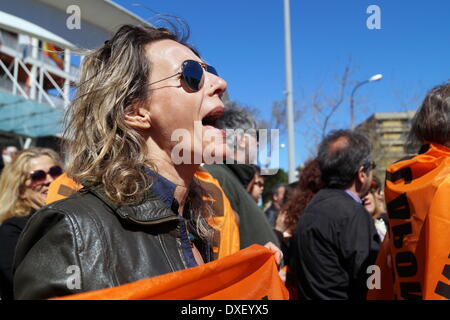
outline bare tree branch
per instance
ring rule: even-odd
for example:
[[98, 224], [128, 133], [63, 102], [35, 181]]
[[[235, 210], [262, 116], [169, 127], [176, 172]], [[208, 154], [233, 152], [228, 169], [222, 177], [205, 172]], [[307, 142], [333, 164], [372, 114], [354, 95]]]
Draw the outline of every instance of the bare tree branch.
[[345, 90], [347, 86], [349, 78], [351, 73], [350, 62], [349, 63], [345, 68], [344, 72], [342, 76], [339, 81], [339, 92], [338, 99], [334, 102], [330, 103], [330, 111], [325, 117], [325, 118], [322, 130], [322, 138], [325, 136], [326, 132], [327, 125], [329, 120], [343, 102], [345, 97]]
[[[350, 81], [357, 68], [353, 64], [351, 58], [345, 63], [342, 73], [335, 74], [335, 87], [330, 91], [329, 86], [319, 84], [312, 92], [310, 96], [303, 99], [301, 105], [296, 105], [295, 112], [296, 123], [301, 116], [308, 119], [303, 122], [301, 127], [296, 125], [298, 131], [299, 129], [306, 142], [304, 146], [313, 157], [316, 153], [317, 149], [317, 145], [323, 138], [327, 132], [327, 129], [333, 125], [332, 120], [336, 113], [345, 101], [348, 95], [348, 89], [354, 81]], [[271, 120], [273, 125], [280, 128], [280, 131], [285, 132], [286, 126], [286, 110], [284, 101], [275, 101], [272, 106], [272, 116]]]
[[[281, 101], [276, 101], [272, 103], [272, 107], [271, 120], [272, 128], [277, 128], [282, 132], [286, 132], [287, 127], [286, 122], [287, 117], [286, 112], [286, 105], [285, 100], [279, 100]], [[302, 115], [302, 113], [296, 105], [295, 101], [294, 103], [294, 123], [298, 122], [300, 119]]]

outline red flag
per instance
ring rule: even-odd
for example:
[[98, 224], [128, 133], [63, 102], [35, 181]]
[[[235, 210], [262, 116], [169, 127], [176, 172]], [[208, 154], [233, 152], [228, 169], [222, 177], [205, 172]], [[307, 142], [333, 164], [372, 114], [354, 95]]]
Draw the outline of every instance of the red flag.
[[48, 57], [53, 60], [60, 69], [64, 70], [64, 60], [60, 57], [59, 53], [63, 50], [62, 49], [57, 47], [53, 44], [47, 42], [43, 42], [43, 53]]

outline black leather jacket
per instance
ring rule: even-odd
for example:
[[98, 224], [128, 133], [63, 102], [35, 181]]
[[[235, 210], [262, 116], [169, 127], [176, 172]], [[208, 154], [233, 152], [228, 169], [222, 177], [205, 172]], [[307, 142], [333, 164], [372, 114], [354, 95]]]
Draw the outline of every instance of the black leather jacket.
[[[43, 299], [111, 287], [183, 269], [188, 267], [182, 248], [181, 233], [181, 221], [179, 216], [150, 191], [142, 204], [134, 206], [120, 206], [113, 203], [105, 196], [102, 185], [94, 188], [86, 188], [68, 198], [49, 205], [37, 212], [30, 220], [23, 232], [16, 250], [14, 282], [14, 291], [15, 299]], [[198, 241], [196, 245], [206, 262], [211, 261], [211, 250], [208, 244]]]

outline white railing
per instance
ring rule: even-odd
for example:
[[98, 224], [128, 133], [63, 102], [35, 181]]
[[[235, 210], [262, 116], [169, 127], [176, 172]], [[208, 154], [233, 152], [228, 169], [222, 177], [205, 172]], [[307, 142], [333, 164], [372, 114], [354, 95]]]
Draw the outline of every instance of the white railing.
[[16, 60], [28, 76], [28, 77], [31, 81], [30, 87], [34, 85], [38, 90], [40, 95], [44, 96], [48, 103], [49, 104], [53, 107], [56, 107], [52, 100], [50, 99], [48, 95], [43, 88], [37, 81], [36, 78], [37, 78], [36, 75], [32, 75], [32, 74], [25, 64], [19, 59], [15, 58]]
[[2, 68], [5, 73], [6, 76], [11, 80], [12, 86], [12, 90], [13, 94], [15, 94], [17, 89], [19, 90], [22, 95], [23, 96], [28, 99], [29, 99], [28, 95], [22, 88], [20, 84], [17, 80], [17, 77], [14, 77], [11, 73], [6, 65], [0, 59], [0, 68]]
[[[23, 58], [24, 50], [27, 49], [27, 55], [29, 56], [32, 50], [32, 45], [20, 45], [18, 40], [18, 36], [15, 36], [0, 29], [0, 43], [1, 41], [0, 51], [2, 51], [2, 47], [10, 48], [8, 49], [15, 51], [16, 56]], [[42, 49], [40, 49], [37, 59], [41, 62], [46, 66], [51, 66], [59, 69], [59, 68], [54, 61], [43, 53]], [[70, 76], [78, 80], [79, 76], [80, 70], [79, 66], [70, 63], [69, 74]], [[61, 71], [64, 72], [64, 70]]]

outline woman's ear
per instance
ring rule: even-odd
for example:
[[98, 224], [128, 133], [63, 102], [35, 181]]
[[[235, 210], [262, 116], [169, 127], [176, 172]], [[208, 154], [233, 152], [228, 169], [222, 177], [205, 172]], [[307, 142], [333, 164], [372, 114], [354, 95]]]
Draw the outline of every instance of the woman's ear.
[[125, 116], [124, 118], [126, 123], [131, 127], [138, 130], [142, 130], [149, 129], [151, 126], [151, 116], [150, 112], [147, 108], [138, 106], [134, 107], [126, 108], [125, 112]]

